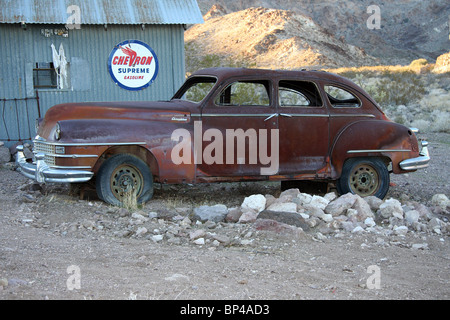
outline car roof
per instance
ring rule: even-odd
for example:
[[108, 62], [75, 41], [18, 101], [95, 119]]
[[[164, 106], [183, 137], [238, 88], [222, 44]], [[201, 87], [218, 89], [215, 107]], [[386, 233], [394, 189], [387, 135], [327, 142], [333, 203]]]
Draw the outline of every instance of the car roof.
[[193, 73], [191, 76], [212, 76], [216, 77], [220, 80], [232, 77], [236, 77], [243, 76], [241, 77], [251, 76], [269, 78], [280, 78], [284, 77], [306, 79], [321, 79], [333, 82], [345, 84], [352, 87], [355, 87], [355, 83], [346, 78], [333, 73], [320, 70], [274, 70], [268, 69], [246, 68], [218, 67], [214, 68], [208, 68], [199, 70]]
[[193, 73], [190, 77], [199, 76], [209, 76], [216, 77], [219, 83], [220, 82], [232, 77], [252, 77], [270, 79], [274, 78], [283, 79], [283, 77], [290, 79], [295, 79], [307, 81], [314, 81], [321, 80], [337, 86], [344, 85], [351, 88], [360, 94], [365, 96], [375, 107], [381, 111], [381, 107], [376, 102], [364, 89], [349, 79], [334, 73], [321, 70], [275, 70], [269, 69], [247, 68], [219, 67], [209, 68], [201, 69]]

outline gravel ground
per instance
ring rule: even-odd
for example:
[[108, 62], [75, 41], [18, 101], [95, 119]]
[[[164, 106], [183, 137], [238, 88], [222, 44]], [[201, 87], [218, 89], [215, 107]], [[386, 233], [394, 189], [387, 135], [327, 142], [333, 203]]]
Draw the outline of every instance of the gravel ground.
[[429, 142], [429, 148], [431, 159], [429, 168], [417, 171], [413, 173], [400, 175], [391, 175], [391, 182], [395, 185], [391, 187], [387, 197], [392, 197], [402, 199], [409, 199], [418, 201], [424, 204], [429, 204], [433, 195], [442, 193], [450, 196], [450, 176], [448, 170], [450, 166], [450, 134], [444, 133], [429, 133], [427, 134], [419, 134], [419, 138]]
[[[86, 191], [83, 198], [66, 185], [49, 185], [39, 188], [14, 170], [0, 169], [2, 180], [0, 190], [0, 299], [7, 300], [50, 299], [97, 300], [101, 299], [192, 300], [271, 299], [275, 300], [332, 299], [449, 299], [449, 265], [450, 253], [448, 236], [431, 233], [409, 232], [404, 236], [388, 235], [384, 233], [341, 234], [337, 237], [317, 237], [313, 232], [296, 235], [258, 231], [250, 224], [228, 223], [183, 225], [182, 219], [195, 207], [204, 204], [224, 204], [229, 208], [240, 205], [245, 197], [257, 193], [279, 195], [279, 185], [275, 183], [216, 184], [192, 186], [165, 186], [156, 190], [154, 199], [136, 212], [110, 207]], [[423, 171], [391, 177], [392, 186], [388, 196], [405, 201], [414, 200], [429, 206], [432, 195], [440, 193], [450, 196], [448, 167], [450, 134], [432, 134], [425, 137], [430, 141], [431, 166]], [[203, 230], [206, 240], [205, 244], [195, 244], [189, 237], [190, 232]], [[161, 240], [153, 236], [172, 232], [185, 233], [182, 237]], [[147, 217], [150, 212], [159, 212], [158, 218], [142, 219], [139, 215]]]

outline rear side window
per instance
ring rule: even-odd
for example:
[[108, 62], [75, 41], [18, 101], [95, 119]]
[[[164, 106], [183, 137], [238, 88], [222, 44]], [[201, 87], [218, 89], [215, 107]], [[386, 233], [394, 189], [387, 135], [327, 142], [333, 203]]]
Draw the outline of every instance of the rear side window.
[[279, 100], [279, 105], [282, 107], [315, 107], [322, 106], [322, 101], [316, 85], [314, 83], [306, 81], [284, 80], [279, 82], [278, 96]]
[[355, 95], [350, 92], [339, 87], [329, 85], [325, 85], [324, 88], [330, 102], [333, 107], [340, 108], [357, 108], [361, 106], [361, 102]]

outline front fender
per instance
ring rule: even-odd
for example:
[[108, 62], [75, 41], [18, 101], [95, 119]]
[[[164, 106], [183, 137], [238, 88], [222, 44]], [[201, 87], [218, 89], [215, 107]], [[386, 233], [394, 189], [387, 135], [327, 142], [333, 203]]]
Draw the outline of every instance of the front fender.
[[[134, 150], [139, 150], [139, 154], [151, 167], [153, 174], [163, 182], [181, 183], [186, 182], [192, 182], [195, 177], [195, 166], [193, 161], [187, 164], [175, 165], [171, 158], [171, 151], [178, 142], [172, 140], [172, 134], [176, 129], [183, 128], [187, 130], [192, 130], [192, 126], [190, 122], [180, 123], [176, 120], [172, 121], [154, 121], [130, 119], [82, 119], [80, 120], [64, 120], [58, 122], [61, 129], [61, 138], [57, 143], [61, 145], [70, 146], [65, 148], [69, 152], [83, 148], [85, 153], [91, 153], [99, 155], [97, 164], [89, 163], [89, 165], [97, 169], [106, 156], [110, 154], [125, 153], [135, 153]], [[142, 153], [143, 149], [147, 150], [149, 154]], [[158, 172], [153, 171], [155, 168]]]
[[392, 171], [395, 173], [402, 173], [407, 172], [400, 168], [399, 163], [404, 160], [419, 156], [418, 140], [412, 130], [400, 124], [394, 122], [383, 120], [363, 120], [351, 124], [343, 129], [336, 137], [332, 144], [331, 153], [331, 162], [333, 170], [333, 176], [338, 179], [342, 172], [342, 168], [346, 159], [357, 157], [375, 157], [384, 159], [386, 163], [392, 162]]

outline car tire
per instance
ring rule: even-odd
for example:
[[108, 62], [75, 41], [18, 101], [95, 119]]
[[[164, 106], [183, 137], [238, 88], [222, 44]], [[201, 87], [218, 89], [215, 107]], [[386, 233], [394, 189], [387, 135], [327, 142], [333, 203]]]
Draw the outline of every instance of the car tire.
[[133, 196], [137, 204], [141, 204], [150, 200], [153, 195], [153, 176], [147, 164], [139, 158], [130, 154], [118, 154], [107, 159], [101, 166], [96, 178], [96, 188], [99, 198], [112, 205], [119, 206], [124, 206]]
[[348, 193], [358, 194], [362, 197], [371, 196], [375, 196], [381, 199], [384, 199], [389, 189], [390, 179], [389, 172], [384, 162], [378, 158], [352, 158], [347, 160], [344, 164], [341, 176], [337, 182], [337, 188], [340, 195]]

